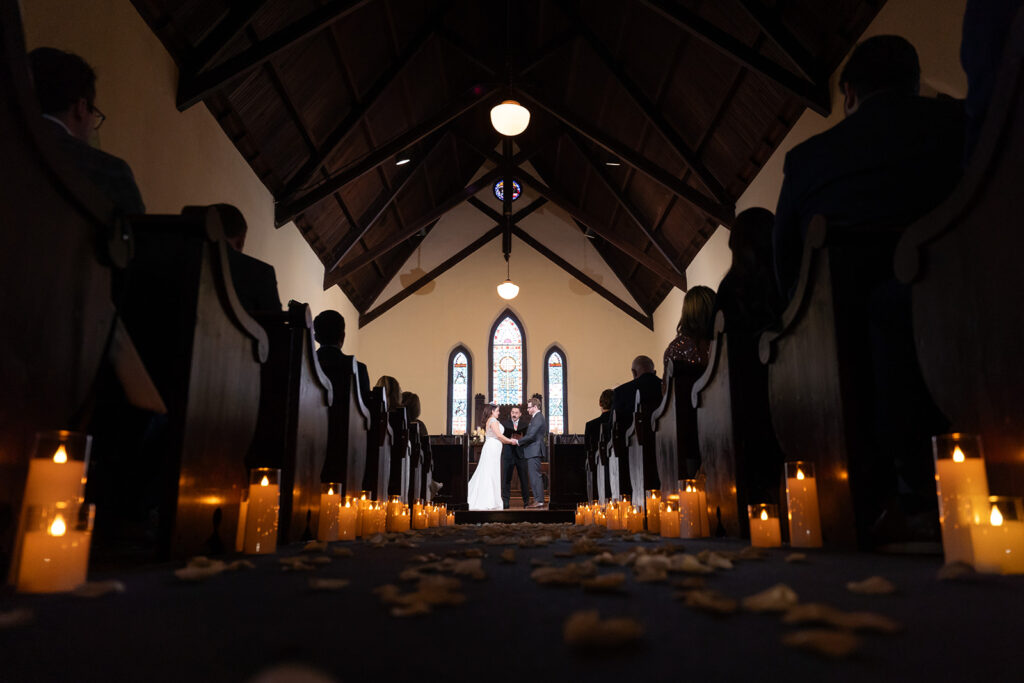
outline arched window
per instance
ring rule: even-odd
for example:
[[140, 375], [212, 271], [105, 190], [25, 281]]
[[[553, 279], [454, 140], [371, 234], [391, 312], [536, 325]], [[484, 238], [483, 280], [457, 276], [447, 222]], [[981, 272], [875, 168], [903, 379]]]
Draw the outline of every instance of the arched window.
[[459, 345], [451, 353], [448, 360], [448, 407], [447, 434], [466, 434], [469, 424], [468, 418], [470, 407], [472, 371], [472, 362], [470, 353], [465, 346]]
[[559, 347], [555, 346], [549, 349], [545, 357], [545, 395], [547, 403], [546, 413], [550, 434], [565, 434], [568, 425], [567, 408], [567, 366], [565, 353]]
[[489, 381], [490, 399], [501, 405], [522, 405], [525, 399], [524, 388], [526, 373], [526, 343], [522, 325], [511, 310], [507, 309], [499, 315], [491, 329], [489, 341]]

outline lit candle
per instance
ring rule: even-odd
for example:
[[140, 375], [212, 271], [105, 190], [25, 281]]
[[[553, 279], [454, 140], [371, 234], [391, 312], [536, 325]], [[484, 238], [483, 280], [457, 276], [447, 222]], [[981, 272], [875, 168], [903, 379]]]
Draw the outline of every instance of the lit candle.
[[781, 547], [781, 529], [777, 505], [771, 504], [748, 505], [748, 511], [751, 545], [758, 547]]
[[582, 510], [583, 508], [582, 504], [578, 504], [575, 514], [575, 522], [574, 522], [576, 526], [583, 526], [583, 514]]
[[621, 521], [619, 502], [617, 498], [611, 500], [605, 508], [605, 525], [610, 530], [614, 530], [623, 528]]
[[679, 497], [680, 521], [680, 538], [697, 538], [702, 536], [701, 530], [700, 499], [695, 480], [689, 479], [681, 481]]
[[633, 533], [643, 532], [643, 527], [644, 517], [643, 512], [639, 506], [631, 506], [628, 515], [627, 529]]
[[679, 499], [678, 495], [668, 495], [666, 499], [660, 503], [659, 516], [659, 532], [662, 537], [671, 538], [678, 538], [680, 533]]
[[993, 496], [989, 498], [990, 511], [987, 519], [981, 519], [970, 525], [970, 531], [975, 570], [984, 573], [1017, 574], [1024, 573], [1024, 516], [1019, 498]]
[[791, 547], [822, 547], [822, 539], [818, 496], [813, 463], [798, 461], [785, 463], [786, 488], [790, 542]]
[[339, 509], [341, 501], [341, 485], [337, 483], [327, 483], [322, 485], [320, 500], [319, 519], [317, 537], [317, 541], [333, 541], [338, 540], [338, 529]]
[[386, 515], [385, 528], [387, 532], [398, 532], [399, 518], [403, 505], [400, 495], [392, 495], [390, 498], [386, 508]]
[[594, 509], [595, 503], [591, 502], [583, 507], [583, 525], [594, 525]]
[[338, 520], [338, 540], [343, 541], [351, 541], [355, 539], [357, 535], [357, 528], [358, 506], [353, 501], [351, 496], [346, 495], [344, 504], [340, 506]]
[[452, 511], [448, 513], [447, 525], [450, 526], [455, 526], [455, 515], [454, 511]]
[[623, 494], [618, 501], [619, 529], [626, 529], [628, 520], [628, 512], [631, 508], [630, 499], [629, 495]]
[[357, 513], [356, 530], [357, 536], [361, 538], [366, 536], [368, 516], [368, 512], [370, 508], [371, 498], [369, 491], [362, 491], [357, 502]]
[[660, 508], [661, 498], [660, 491], [656, 490], [647, 490], [646, 495], [647, 530], [654, 535], [660, 533]]
[[65, 501], [78, 500], [82, 499], [86, 475], [86, 471], [91, 443], [91, 437], [84, 434], [60, 430], [49, 432], [40, 432], [36, 434], [33, 455], [29, 462], [29, 467], [23, 499], [23, 505], [47, 505]]
[[244, 548], [245, 554], [267, 554], [276, 552], [279, 508], [279, 484], [280, 470], [268, 468], [255, 468], [251, 470], [248, 502], [246, 514], [246, 526]]
[[25, 517], [16, 584], [17, 590], [24, 593], [49, 593], [70, 591], [86, 582], [94, 509], [92, 505], [83, 507], [76, 499], [47, 505], [30, 505], [25, 510]]
[[373, 534], [379, 534], [386, 533], [386, 503], [377, 502], [374, 506], [373, 513]]
[[977, 515], [979, 522], [988, 514], [988, 497], [989, 493], [980, 437], [957, 433], [933, 437], [933, 453], [935, 461], [936, 481], [943, 546], [946, 563], [959, 561], [973, 564], [970, 526]]
[[439, 518], [439, 509], [433, 505], [429, 505], [429, 518], [428, 523], [430, 527], [436, 527], [440, 525]]
[[700, 519], [700, 537], [710, 537], [711, 533], [710, 528], [709, 514], [707, 500], [706, 483], [703, 477], [695, 481], [698, 493], [698, 503]]

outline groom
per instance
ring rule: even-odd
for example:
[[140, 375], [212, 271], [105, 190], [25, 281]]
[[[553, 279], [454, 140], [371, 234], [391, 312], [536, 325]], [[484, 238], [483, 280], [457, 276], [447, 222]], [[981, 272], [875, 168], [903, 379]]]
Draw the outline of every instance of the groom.
[[544, 499], [543, 482], [541, 474], [541, 457], [546, 454], [547, 446], [548, 426], [545, 418], [541, 411], [541, 399], [533, 397], [529, 399], [527, 411], [531, 417], [526, 433], [521, 439], [514, 439], [517, 446], [523, 447], [523, 458], [526, 460], [530, 483], [535, 502], [526, 508], [530, 509], [544, 508]]

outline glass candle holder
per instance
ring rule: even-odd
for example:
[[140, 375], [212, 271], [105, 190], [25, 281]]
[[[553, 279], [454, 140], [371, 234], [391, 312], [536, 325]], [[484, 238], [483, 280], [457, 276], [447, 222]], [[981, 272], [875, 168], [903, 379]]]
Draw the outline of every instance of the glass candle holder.
[[654, 535], [660, 533], [660, 514], [661, 492], [658, 490], [647, 490], [645, 494], [645, 504], [647, 516], [647, 530]]
[[759, 504], [748, 505], [748, 511], [751, 545], [758, 547], [781, 547], [781, 531], [778, 506], [774, 504], [761, 503]]
[[344, 495], [344, 502], [339, 505], [338, 524], [338, 541], [354, 541], [357, 535], [358, 500], [350, 495]]
[[338, 541], [338, 532], [339, 512], [342, 499], [342, 485], [337, 482], [321, 483], [321, 489], [317, 541]]
[[970, 526], [971, 543], [975, 570], [984, 573], [1015, 574], [1024, 573], [1024, 507], [1020, 498], [999, 496], [989, 496], [988, 501], [988, 515], [979, 514]]
[[701, 537], [711, 537], [709, 513], [707, 498], [707, 492], [706, 479], [704, 474], [701, 470], [693, 481], [698, 493], [699, 508], [701, 523]]
[[22, 540], [17, 572], [16, 587], [18, 592], [29, 593], [51, 593], [71, 591], [86, 582], [91, 538], [96, 506], [84, 504], [76, 499], [41, 505], [30, 505], [26, 507], [22, 525]]
[[240, 492], [240, 498], [238, 520], [236, 533], [235, 546], [236, 552], [243, 552], [245, 548], [245, 538], [249, 491], [248, 486]]
[[668, 494], [660, 504], [659, 510], [660, 536], [668, 538], [678, 538], [680, 535], [680, 499], [678, 494]]
[[702, 530], [700, 510], [700, 494], [697, 488], [696, 480], [692, 479], [679, 480], [680, 528], [680, 537], [687, 538], [696, 538], [702, 536]]
[[819, 502], [813, 462], [793, 461], [784, 464], [785, 475], [790, 543], [792, 547], [822, 547], [822, 542]]
[[270, 554], [276, 552], [280, 498], [280, 470], [271, 468], [253, 468], [250, 472], [245, 527], [244, 552], [248, 554]]
[[92, 437], [83, 433], [60, 430], [36, 432], [23, 501], [25, 506], [53, 504], [59, 501], [81, 500], [83, 496]]
[[639, 533], [643, 531], [644, 516], [643, 509], [638, 506], [631, 506], [627, 514], [627, 520], [626, 529], [632, 533]]
[[989, 513], [988, 500], [989, 493], [981, 440], [979, 436], [961, 433], [934, 436], [932, 440], [936, 481], [943, 546], [946, 562], [963, 562], [973, 564], [972, 540], [970, 528], [976, 517], [979, 524]]

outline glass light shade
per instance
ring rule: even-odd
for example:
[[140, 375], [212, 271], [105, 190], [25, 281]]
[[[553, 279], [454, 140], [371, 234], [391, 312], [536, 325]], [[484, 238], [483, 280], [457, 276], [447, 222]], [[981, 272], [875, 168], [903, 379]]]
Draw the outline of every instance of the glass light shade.
[[514, 299], [518, 294], [520, 288], [510, 280], [507, 280], [497, 286], [497, 291], [500, 297], [506, 300]]
[[490, 114], [492, 125], [496, 131], [503, 135], [511, 137], [518, 135], [525, 131], [529, 124], [531, 112], [514, 100], [506, 100], [492, 108]]

